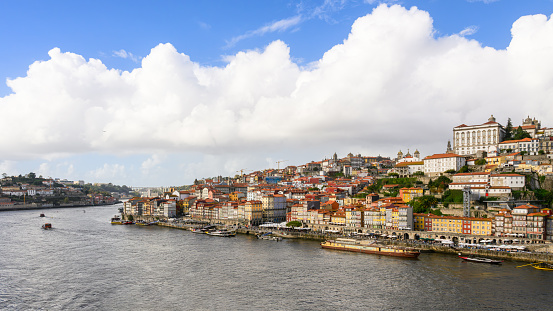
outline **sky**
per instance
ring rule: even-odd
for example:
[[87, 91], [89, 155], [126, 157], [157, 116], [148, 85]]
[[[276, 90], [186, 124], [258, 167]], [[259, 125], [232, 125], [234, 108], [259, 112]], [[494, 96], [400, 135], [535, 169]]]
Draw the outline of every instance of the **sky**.
[[61, 1], [1, 0], [0, 11], [0, 174], [23, 175], [33, 172], [38, 176], [132, 186], [178, 186], [192, 183], [196, 179], [294, 165], [330, 158], [335, 152], [342, 158], [349, 153], [394, 158], [398, 151], [419, 150], [422, 156], [445, 152], [453, 127], [462, 124], [482, 124], [492, 115], [504, 126], [511, 117], [515, 126], [528, 116], [537, 118], [546, 127], [553, 127], [553, 0], [530, 1], [510, 0], [432, 0], [408, 1], [345, 0], [303, 1], [272, 0], [214, 1]]

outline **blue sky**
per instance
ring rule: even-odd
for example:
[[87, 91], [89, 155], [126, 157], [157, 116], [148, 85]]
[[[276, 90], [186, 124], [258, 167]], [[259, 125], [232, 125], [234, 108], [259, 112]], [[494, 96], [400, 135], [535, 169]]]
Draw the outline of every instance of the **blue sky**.
[[[264, 1], [0, 1], [0, 112], [6, 121], [0, 130], [12, 138], [1, 138], [0, 171], [10, 174], [25, 174], [31, 171], [52, 177], [140, 186], [186, 184], [201, 176], [231, 175], [243, 168], [253, 170], [274, 167], [277, 160], [288, 160], [287, 165], [297, 165], [331, 156], [336, 151], [341, 157], [349, 152], [393, 157], [399, 149], [419, 149], [424, 156], [443, 151], [454, 125], [484, 123], [492, 113], [504, 124], [508, 116], [517, 121], [529, 114], [542, 118], [542, 125], [551, 126], [550, 86], [539, 81], [547, 80], [553, 70], [548, 62], [534, 63], [541, 59], [535, 54], [550, 49], [552, 1], [466, 1], [462, 0], [390, 1]], [[513, 24], [518, 21], [520, 38], [510, 49]], [[438, 120], [432, 124], [420, 120], [438, 111]], [[421, 111], [421, 115], [401, 116], [406, 110]], [[486, 86], [475, 80], [486, 78]], [[412, 77], [403, 81], [397, 77]]]

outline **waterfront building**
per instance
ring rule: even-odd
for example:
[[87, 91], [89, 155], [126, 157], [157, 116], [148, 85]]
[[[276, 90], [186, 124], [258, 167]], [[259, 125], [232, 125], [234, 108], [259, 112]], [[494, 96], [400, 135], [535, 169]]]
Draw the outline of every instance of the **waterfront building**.
[[364, 210], [358, 206], [350, 205], [344, 207], [346, 219], [345, 217], [345, 226], [351, 228], [360, 228], [364, 226]]
[[488, 122], [478, 125], [467, 125], [463, 124], [458, 126], [453, 129], [453, 153], [461, 155], [475, 155], [478, 151], [490, 153], [498, 151], [498, 145], [503, 139], [505, 135], [505, 131], [502, 125], [496, 122], [496, 120], [492, 115], [488, 120]]
[[486, 218], [463, 217], [459, 216], [439, 216], [431, 214], [426, 215], [424, 214], [416, 214], [416, 227], [420, 229], [424, 222], [424, 227], [423, 231], [442, 233], [449, 233], [473, 235], [488, 236], [492, 236], [492, 219]]
[[384, 228], [385, 220], [385, 214], [383, 217], [380, 212], [380, 208], [376, 207], [371, 207], [364, 210], [364, 227], [374, 229], [380, 229]]
[[284, 195], [276, 194], [269, 194], [269, 195], [262, 197], [263, 222], [274, 222], [276, 223], [286, 221], [286, 198]]
[[243, 219], [245, 220], [246, 224], [256, 226], [262, 224], [263, 220], [263, 209], [262, 202], [260, 201], [247, 201], [244, 205], [244, 215]]
[[176, 217], [176, 201], [174, 200], [165, 200], [161, 205], [163, 209], [163, 213], [162, 215], [169, 218], [174, 217]]

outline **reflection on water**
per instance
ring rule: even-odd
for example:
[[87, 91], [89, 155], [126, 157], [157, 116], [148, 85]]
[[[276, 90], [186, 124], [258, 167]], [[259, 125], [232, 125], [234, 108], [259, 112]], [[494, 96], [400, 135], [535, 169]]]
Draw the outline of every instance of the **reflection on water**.
[[[464, 262], [453, 256], [437, 254], [421, 254], [418, 260], [385, 257], [320, 249], [318, 242], [300, 240], [268, 241], [240, 235], [234, 238], [223, 238], [194, 234], [187, 231], [152, 226], [148, 227], [110, 225], [109, 220], [117, 211], [118, 205], [81, 209], [65, 209], [5, 212], [0, 213], [0, 310], [40, 309], [45, 310], [263, 310], [410, 310], [549, 309], [553, 300], [549, 294], [553, 273], [529, 268], [515, 268], [518, 263], [506, 262], [500, 266]], [[43, 222], [51, 222], [54, 230], [41, 230]], [[47, 218], [37, 217], [44, 212]]]

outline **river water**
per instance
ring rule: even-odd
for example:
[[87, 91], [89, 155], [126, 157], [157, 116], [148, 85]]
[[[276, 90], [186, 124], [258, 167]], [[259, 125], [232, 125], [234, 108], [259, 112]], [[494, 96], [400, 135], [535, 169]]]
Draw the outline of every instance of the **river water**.
[[[213, 237], [170, 228], [110, 225], [109, 221], [119, 206], [0, 212], [0, 310], [483, 310], [552, 310], [553, 272], [541, 271], [529, 267], [515, 268], [525, 263], [507, 262], [500, 266], [463, 262], [455, 256], [438, 254], [421, 254], [418, 260], [385, 257], [321, 249], [317, 242], [300, 240], [268, 241], [242, 235], [232, 238]], [[54, 230], [41, 230], [41, 224], [51, 222]], [[40, 218], [39, 213], [45, 213], [47, 218]]]

